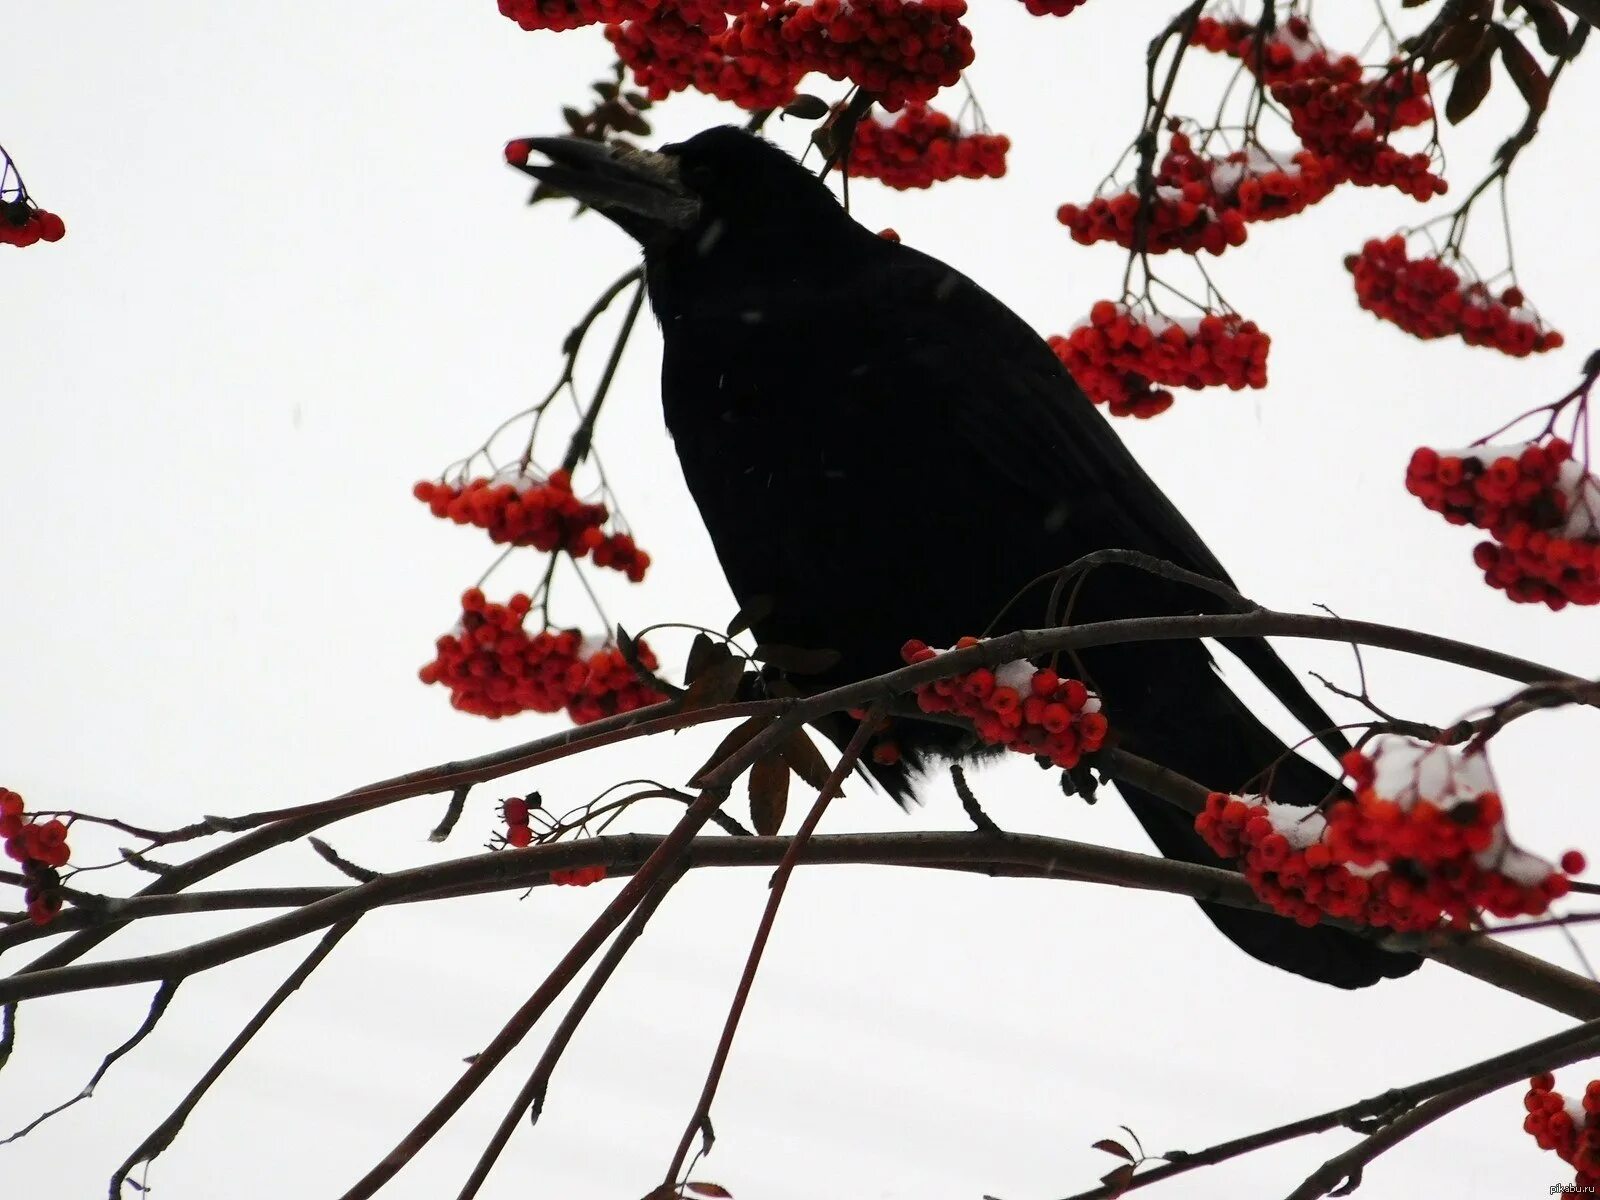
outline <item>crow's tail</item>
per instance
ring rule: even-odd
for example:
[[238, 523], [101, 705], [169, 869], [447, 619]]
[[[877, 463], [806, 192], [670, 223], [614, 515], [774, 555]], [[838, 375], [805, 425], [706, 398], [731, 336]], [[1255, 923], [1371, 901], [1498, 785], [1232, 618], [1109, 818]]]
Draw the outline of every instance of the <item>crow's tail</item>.
[[[1138, 720], [1128, 732], [1127, 747], [1218, 791], [1263, 788], [1265, 769], [1277, 761], [1270, 793], [1275, 802], [1309, 806], [1318, 804], [1333, 790], [1333, 779], [1305, 759], [1291, 753], [1208, 667], [1203, 674], [1195, 673], [1181, 711], [1158, 714], [1154, 720]], [[1313, 980], [1344, 988], [1357, 988], [1410, 973], [1422, 962], [1418, 956], [1386, 952], [1369, 940], [1329, 927], [1302, 927], [1278, 916], [1201, 902], [1200, 908], [1229, 939], [1255, 958]], [[1230, 867], [1204, 843], [1186, 812], [1148, 793], [1120, 783], [1116, 786], [1164, 856], [1197, 864]]]

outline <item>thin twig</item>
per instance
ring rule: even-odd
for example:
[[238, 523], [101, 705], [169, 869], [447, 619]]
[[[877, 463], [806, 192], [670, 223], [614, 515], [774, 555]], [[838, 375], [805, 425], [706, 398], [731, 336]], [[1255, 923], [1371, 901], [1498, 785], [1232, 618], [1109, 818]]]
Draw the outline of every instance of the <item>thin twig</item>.
[[1497, 1072], [1512, 1072], [1508, 1082], [1562, 1066], [1593, 1054], [1600, 1046], [1600, 1021], [1591, 1021], [1483, 1061], [1358, 1102], [1191, 1153], [1173, 1153], [1167, 1162], [1120, 1185], [1102, 1185], [1073, 1195], [1065, 1200], [1107, 1200], [1187, 1172], [1305, 1136], [1340, 1128], [1374, 1131], [1432, 1097], [1474, 1083]]
[[477, 1195], [524, 1113], [528, 1113], [530, 1123], [536, 1123], [542, 1111], [550, 1079], [572, 1037], [625, 955], [639, 937], [661, 902], [684, 872], [680, 863], [675, 869], [669, 871], [633, 912], [583, 986], [573, 1004], [552, 1036], [528, 1080], [505, 1114], [458, 1196], [458, 1200], [470, 1200]]
[[169, 1115], [140, 1144], [111, 1177], [109, 1192], [110, 1200], [119, 1200], [124, 1182], [135, 1166], [150, 1163], [171, 1145], [192, 1112], [209, 1089], [284, 1002], [298, 989], [356, 923], [356, 918], [351, 918], [329, 929], [291, 975], [285, 979]]
[[699, 1098], [663, 1180], [663, 1186], [675, 1186], [697, 1132], [703, 1136], [703, 1153], [709, 1150], [713, 1137], [709, 1111], [731, 1051], [732, 1044], [775, 920], [793, 870], [826, 811], [857, 762], [865, 746], [884, 715], [881, 704], [863, 718], [818, 793], [817, 798], [786, 851], [773, 876], [769, 896], [755, 934]]
[[83, 1088], [70, 1099], [46, 1111], [12, 1134], [0, 1140], [0, 1146], [19, 1140], [49, 1119], [85, 1100], [91, 1098], [97, 1085], [117, 1061], [138, 1046], [153, 1030], [168, 1008], [181, 980], [173, 979], [163, 981], [152, 998], [147, 1014], [135, 1032], [123, 1043], [107, 1054]]

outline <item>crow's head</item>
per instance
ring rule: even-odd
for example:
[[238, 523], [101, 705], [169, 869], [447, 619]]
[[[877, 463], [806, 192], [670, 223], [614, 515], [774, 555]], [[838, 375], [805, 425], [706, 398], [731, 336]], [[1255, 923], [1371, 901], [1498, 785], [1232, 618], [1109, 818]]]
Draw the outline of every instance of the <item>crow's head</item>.
[[653, 272], [725, 275], [739, 265], [815, 258], [823, 246], [837, 246], [867, 232], [849, 218], [829, 190], [815, 175], [771, 143], [731, 126], [713, 128], [656, 152], [614, 148], [575, 138], [533, 138], [528, 145], [550, 160], [550, 165], [529, 165], [528, 173], [595, 208], [641, 243]]

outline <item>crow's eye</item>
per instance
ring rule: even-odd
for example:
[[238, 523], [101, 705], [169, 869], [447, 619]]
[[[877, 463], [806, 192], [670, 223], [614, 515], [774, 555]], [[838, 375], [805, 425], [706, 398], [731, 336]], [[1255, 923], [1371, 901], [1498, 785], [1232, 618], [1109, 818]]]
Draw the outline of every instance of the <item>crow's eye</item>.
[[679, 171], [680, 180], [688, 186], [697, 191], [704, 192], [712, 182], [714, 173], [710, 167], [704, 163], [685, 161], [681, 161]]

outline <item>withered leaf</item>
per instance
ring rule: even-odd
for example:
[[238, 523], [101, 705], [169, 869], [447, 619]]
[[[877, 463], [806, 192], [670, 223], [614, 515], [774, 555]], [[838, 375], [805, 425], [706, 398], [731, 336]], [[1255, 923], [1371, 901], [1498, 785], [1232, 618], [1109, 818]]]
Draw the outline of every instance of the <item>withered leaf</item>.
[[1113, 1190], [1109, 1194], [1112, 1198], [1123, 1195], [1133, 1181], [1135, 1168], [1132, 1163], [1126, 1163], [1115, 1168], [1100, 1178], [1103, 1185]]
[[695, 787], [703, 786], [704, 777], [724, 762], [735, 752], [746, 744], [776, 719], [775, 715], [760, 715], [747, 718], [726, 735], [706, 761], [691, 777], [689, 785]]
[[783, 109], [783, 115], [805, 120], [817, 120], [827, 115], [829, 108], [828, 103], [815, 95], [799, 94]]
[[1424, 59], [1424, 68], [1430, 68], [1440, 62], [1451, 61], [1466, 61], [1484, 50], [1491, 26], [1469, 20], [1461, 20], [1445, 28], [1433, 41]]
[[1124, 1146], [1116, 1140], [1107, 1138], [1094, 1142], [1092, 1148], [1111, 1154], [1124, 1159], [1131, 1163], [1136, 1161], [1135, 1156]]
[[752, 827], [759, 836], [775, 836], [779, 831], [786, 811], [790, 774], [790, 767], [780, 754], [773, 754], [758, 760], [750, 771], [749, 790]]
[[1520, 5], [1527, 13], [1534, 28], [1541, 47], [1548, 54], [1559, 56], [1566, 52], [1569, 39], [1568, 25], [1559, 5], [1553, 0], [1520, 0]]
[[700, 1181], [690, 1181], [685, 1184], [686, 1190], [696, 1195], [712, 1198], [712, 1200], [732, 1200], [732, 1193], [718, 1184]]
[[811, 675], [821, 673], [837, 663], [842, 656], [839, 651], [832, 649], [816, 649], [764, 643], [757, 646], [752, 655], [756, 660], [769, 664], [787, 673], [802, 675]]
[[1550, 89], [1549, 79], [1533, 54], [1509, 28], [1498, 25], [1497, 34], [1501, 61], [1533, 114], [1542, 113], [1547, 106]]
[[679, 702], [679, 711], [687, 712], [730, 702], [737, 695], [744, 668], [741, 660], [728, 656], [702, 669], [694, 682], [687, 687]]
[[762, 594], [753, 597], [745, 604], [740, 609], [731, 620], [726, 630], [727, 636], [731, 638], [747, 630], [770, 614], [774, 606], [773, 596], [766, 594]]
[[820, 791], [825, 784], [830, 773], [830, 769], [813, 742], [803, 729], [797, 729], [782, 746], [781, 753], [788, 766], [809, 785]]
[[704, 670], [716, 663], [722, 662], [731, 657], [731, 652], [725, 643], [718, 641], [701, 632], [693, 640], [685, 663], [684, 678], [686, 683], [691, 684], [695, 682]]
[[1457, 76], [1445, 106], [1446, 119], [1452, 124], [1460, 124], [1478, 108], [1489, 93], [1492, 81], [1492, 64], [1493, 56], [1486, 48], [1460, 64]]

